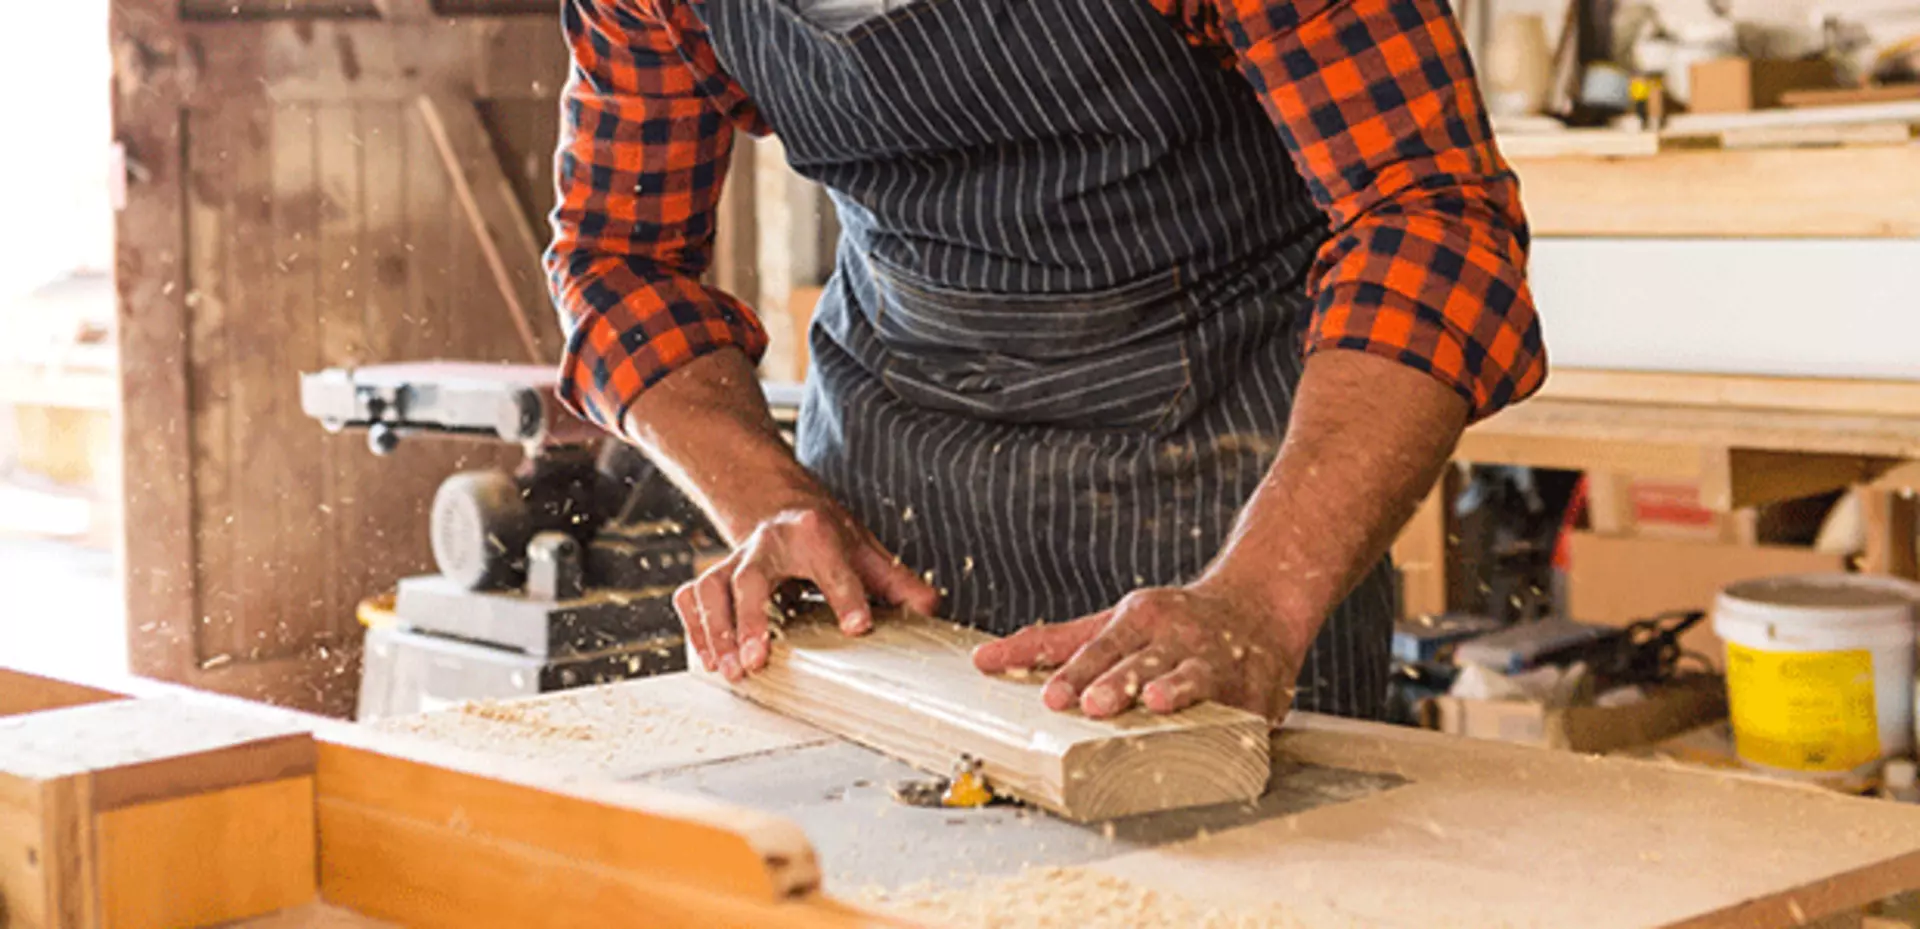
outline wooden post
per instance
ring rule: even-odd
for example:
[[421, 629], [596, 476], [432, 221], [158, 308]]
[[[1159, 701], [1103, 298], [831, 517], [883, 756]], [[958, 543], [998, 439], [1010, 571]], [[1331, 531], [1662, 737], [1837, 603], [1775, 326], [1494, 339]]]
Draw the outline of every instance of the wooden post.
[[1418, 507], [1392, 547], [1392, 557], [1401, 577], [1402, 616], [1407, 618], [1445, 613], [1450, 607], [1449, 572], [1451, 552], [1453, 548], [1451, 503], [1459, 492], [1460, 474], [1458, 465], [1449, 464], [1432, 490]]
[[1889, 575], [1909, 579], [1920, 579], [1920, 559], [1916, 553], [1916, 501], [1910, 490], [1863, 487], [1858, 491], [1865, 530], [1865, 546], [1860, 565], [1862, 572]]

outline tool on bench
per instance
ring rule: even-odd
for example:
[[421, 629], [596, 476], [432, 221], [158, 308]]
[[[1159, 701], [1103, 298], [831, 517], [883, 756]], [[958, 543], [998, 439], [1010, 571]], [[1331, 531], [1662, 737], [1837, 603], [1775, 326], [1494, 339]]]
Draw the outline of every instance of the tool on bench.
[[988, 783], [980, 760], [963, 753], [955, 763], [951, 776], [902, 780], [891, 785], [890, 790], [895, 799], [907, 805], [937, 808], [979, 808], [995, 803], [997, 798]]
[[[547, 367], [428, 362], [329, 370], [301, 376], [302, 409], [330, 430], [365, 429], [375, 454], [392, 453], [403, 436], [427, 435], [501, 441], [522, 446], [525, 458], [515, 471], [467, 471], [449, 476], [438, 486], [428, 520], [436, 574], [399, 580], [392, 627], [369, 629], [359, 707], [361, 719], [418, 712], [465, 700], [523, 695], [685, 669], [682, 635], [670, 601], [674, 587], [694, 577], [697, 560], [724, 547], [700, 513], [638, 449], [571, 416], [554, 397]], [[770, 400], [789, 423], [797, 407], [797, 387], [770, 388]]]

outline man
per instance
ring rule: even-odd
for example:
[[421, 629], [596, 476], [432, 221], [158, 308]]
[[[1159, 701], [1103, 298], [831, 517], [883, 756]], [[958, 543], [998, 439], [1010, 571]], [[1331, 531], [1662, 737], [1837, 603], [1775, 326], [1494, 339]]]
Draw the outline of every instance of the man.
[[[1371, 718], [1384, 704], [1393, 596], [1384, 550], [1443, 465], [1464, 425], [1532, 392], [1545, 376], [1544, 350], [1523, 276], [1527, 236], [1514, 179], [1494, 146], [1457, 29], [1441, 0], [566, 0], [563, 13], [575, 64], [565, 97], [551, 281], [570, 333], [560, 392], [580, 413], [644, 446], [711, 515], [734, 552], [674, 598], [700, 661], [736, 680], [766, 664], [770, 597], [790, 580], [815, 584], [850, 636], [871, 627], [870, 602], [901, 604], [1009, 635], [974, 655], [981, 671], [1057, 667], [1041, 695], [1047, 706], [1106, 717], [1137, 703], [1164, 713], [1209, 697], [1281, 718], [1290, 706]], [[777, 436], [753, 377], [767, 338], [747, 307], [702, 283], [731, 139], [739, 131], [778, 132], [794, 168], [831, 191], [845, 232], [810, 338], [813, 360], [795, 452]]]

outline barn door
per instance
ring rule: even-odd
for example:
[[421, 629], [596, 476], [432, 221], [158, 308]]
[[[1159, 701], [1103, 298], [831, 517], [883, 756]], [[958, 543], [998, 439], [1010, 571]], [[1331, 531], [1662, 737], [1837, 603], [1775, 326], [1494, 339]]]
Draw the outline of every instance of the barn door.
[[513, 461], [511, 449], [410, 440], [390, 459], [370, 456], [361, 437], [329, 435], [299, 412], [297, 374], [332, 366], [427, 358], [553, 363], [561, 342], [538, 267], [565, 50], [551, 0], [112, 0], [116, 131], [127, 167], [117, 255], [125, 468], [125, 563], [131, 659], [135, 672], [312, 710], [348, 712], [358, 680], [357, 601], [429, 566], [425, 511], [438, 481], [453, 470]]

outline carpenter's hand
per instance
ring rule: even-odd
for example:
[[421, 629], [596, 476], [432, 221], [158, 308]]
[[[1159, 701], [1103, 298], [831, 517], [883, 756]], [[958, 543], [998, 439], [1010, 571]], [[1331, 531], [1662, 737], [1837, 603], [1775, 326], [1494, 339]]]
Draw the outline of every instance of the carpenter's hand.
[[676, 591], [673, 602], [696, 652], [708, 672], [718, 671], [731, 681], [766, 666], [769, 644], [769, 616], [775, 592], [787, 581], [807, 581], [819, 589], [846, 634], [859, 635], [871, 628], [870, 598], [932, 614], [938, 594], [910, 569], [901, 564], [843, 509], [829, 503], [785, 510], [761, 523], [728, 557]]
[[1223, 585], [1201, 582], [1186, 587], [1141, 589], [1129, 595], [1111, 609], [1067, 623], [1030, 627], [1007, 638], [979, 646], [973, 655], [976, 666], [985, 673], [1059, 666], [1042, 691], [1044, 703], [1056, 712], [1078, 705], [1089, 717], [1104, 718], [1123, 712], [1137, 701], [1152, 711], [1165, 714], [1208, 699], [1263, 714], [1276, 723], [1287, 714], [1304, 649], [1257, 596]]

